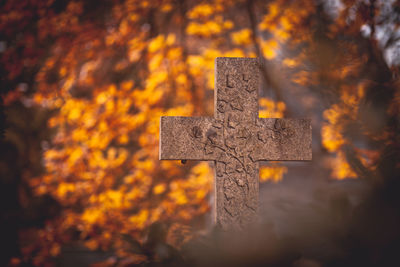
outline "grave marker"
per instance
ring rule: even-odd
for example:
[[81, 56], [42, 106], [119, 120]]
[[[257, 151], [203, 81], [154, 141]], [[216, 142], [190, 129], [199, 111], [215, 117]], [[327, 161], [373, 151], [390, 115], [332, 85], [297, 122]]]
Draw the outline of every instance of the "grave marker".
[[259, 61], [254, 58], [217, 58], [215, 64], [216, 68], [215, 111], [214, 117], [161, 117], [160, 126], [160, 160], [206, 160], [215, 162], [215, 217], [217, 225], [225, 229], [240, 229], [257, 220], [259, 186], [259, 161], [268, 160], [278, 161], [291, 160], [311, 160], [311, 123], [309, 119], [290, 119], [258, 118], [258, 93], [260, 76]]

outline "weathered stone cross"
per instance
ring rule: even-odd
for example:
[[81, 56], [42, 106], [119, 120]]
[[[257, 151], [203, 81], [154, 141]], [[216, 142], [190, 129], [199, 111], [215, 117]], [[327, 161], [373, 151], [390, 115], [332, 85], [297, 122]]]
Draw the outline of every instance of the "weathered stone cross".
[[254, 58], [216, 58], [215, 117], [161, 117], [160, 128], [160, 160], [206, 160], [215, 162], [215, 217], [217, 225], [225, 229], [237, 229], [243, 228], [250, 223], [256, 221], [258, 208], [259, 180], [259, 160], [311, 160], [311, 130], [310, 119], [292, 119], [258, 118], [258, 94], [260, 73], [258, 60]]

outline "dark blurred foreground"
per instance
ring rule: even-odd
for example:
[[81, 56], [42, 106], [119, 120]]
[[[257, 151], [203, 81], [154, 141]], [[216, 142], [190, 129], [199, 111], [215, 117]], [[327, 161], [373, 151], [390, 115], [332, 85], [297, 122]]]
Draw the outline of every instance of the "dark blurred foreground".
[[[311, 267], [327, 266], [332, 267], [353, 266], [400, 266], [400, 233], [399, 229], [400, 221], [400, 185], [397, 180], [398, 174], [395, 169], [396, 157], [391, 157], [381, 162], [383, 180], [376, 182], [360, 179], [337, 181], [315, 180], [310, 174], [317, 170], [320, 163], [324, 160], [323, 156], [315, 159], [312, 164], [289, 164], [288, 178], [277, 184], [265, 184], [261, 186], [261, 223], [242, 232], [222, 232], [217, 229], [213, 229], [194, 238], [178, 249], [166, 243], [167, 227], [163, 224], [154, 224], [150, 229], [143, 244], [130, 240], [132, 247], [132, 254], [145, 255], [148, 260], [139, 264], [130, 263], [122, 266], [278, 266]], [[119, 266], [120, 262], [111, 253], [91, 252], [85, 248], [64, 248], [58, 262], [60, 266], [84, 266], [101, 261], [109, 264], [97, 266]], [[177, 232], [177, 240], [181, 237]]]
[[395, 166], [397, 161], [395, 151], [387, 152], [390, 156], [381, 161], [379, 173], [381, 180], [374, 182], [362, 179], [327, 182], [312, 180], [310, 174], [315, 171], [322, 158], [316, 158], [311, 166], [296, 164], [290, 165], [287, 179], [278, 184], [266, 184], [261, 189], [261, 202], [262, 223], [246, 232], [240, 233], [223, 233], [216, 231], [202, 238], [193, 241], [183, 247], [180, 266], [302, 266], [306, 267], [331, 266], [400, 266], [400, 193], [399, 173]]

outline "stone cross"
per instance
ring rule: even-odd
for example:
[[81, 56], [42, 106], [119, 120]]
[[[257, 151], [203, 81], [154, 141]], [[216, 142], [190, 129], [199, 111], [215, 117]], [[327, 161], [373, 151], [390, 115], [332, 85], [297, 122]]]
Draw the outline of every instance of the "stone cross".
[[257, 220], [259, 185], [259, 161], [266, 160], [311, 160], [311, 124], [309, 119], [292, 119], [258, 118], [258, 94], [260, 74], [259, 61], [255, 58], [217, 58], [215, 62], [216, 71], [215, 110], [215, 117], [161, 117], [160, 126], [160, 160], [206, 160], [215, 162], [215, 216], [216, 224], [224, 229], [241, 229]]

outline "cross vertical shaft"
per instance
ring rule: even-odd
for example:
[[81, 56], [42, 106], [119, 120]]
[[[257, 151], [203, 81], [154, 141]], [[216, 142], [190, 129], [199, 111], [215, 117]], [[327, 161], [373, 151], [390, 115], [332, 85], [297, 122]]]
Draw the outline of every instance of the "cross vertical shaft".
[[255, 127], [258, 116], [258, 96], [259, 68], [257, 59], [229, 58], [216, 58], [215, 120], [221, 124], [220, 134], [223, 141], [215, 153], [216, 171], [215, 178], [215, 196], [216, 200], [215, 213], [216, 223], [224, 228], [228, 227], [239, 228], [255, 221], [257, 216], [259, 188], [258, 180], [259, 174], [259, 164], [249, 158], [249, 152], [252, 148], [253, 138], [249, 130]]

